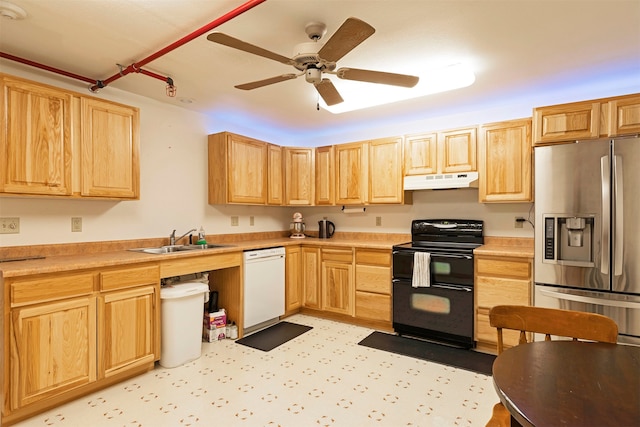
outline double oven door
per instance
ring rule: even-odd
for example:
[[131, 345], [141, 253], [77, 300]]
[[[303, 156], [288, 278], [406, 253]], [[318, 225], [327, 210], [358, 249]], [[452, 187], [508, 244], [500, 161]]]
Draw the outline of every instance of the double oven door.
[[[465, 347], [474, 347], [474, 326], [473, 311], [474, 303], [473, 287], [474, 281], [474, 266], [472, 250], [436, 249], [405, 247], [395, 247], [393, 253], [393, 329], [400, 334], [410, 335]], [[412, 282], [414, 255], [416, 251], [430, 252], [430, 287], [413, 287]]]

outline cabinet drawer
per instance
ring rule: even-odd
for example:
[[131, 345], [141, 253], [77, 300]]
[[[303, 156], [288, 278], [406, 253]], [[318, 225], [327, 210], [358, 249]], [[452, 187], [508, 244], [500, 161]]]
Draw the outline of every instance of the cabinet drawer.
[[382, 294], [390, 295], [391, 291], [391, 273], [389, 267], [384, 267], [364, 265], [356, 265], [356, 290], [372, 292]]
[[532, 276], [531, 271], [531, 264], [528, 260], [508, 259], [495, 259], [476, 257], [476, 275], [512, 277], [523, 279], [528, 279]]
[[322, 249], [322, 261], [334, 261], [351, 263], [353, 260], [353, 254], [352, 250], [330, 249]]
[[374, 320], [386, 321], [391, 322], [391, 297], [387, 295], [373, 294], [371, 293], [356, 291], [356, 304], [355, 313], [356, 317]]
[[35, 279], [19, 280], [12, 282], [10, 286], [11, 292], [11, 306], [15, 307], [39, 302], [52, 301], [72, 297], [91, 294], [94, 289], [94, 275], [90, 273], [45, 277]]
[[391, 251], [378, 251], [360, 250], [356, 250], [356, 264], [363, 264], [376, 265], [385, 267], [389, 267], [391, 264]]
[[99, 273], [101, 290], [110, 290], [159, 283], [160, 277], [159, 267], [158, 265], [133, 268], [122, 269], [111, 271], [107, 271]]
[[504, 305], [508, 304], [515, 305], [530, 305], [530, 281], [526, 280], [507, 279], [491, 277], [476, 276], [476, 295], [478, 307], [485, 307], [490, 308], [497, 305]]

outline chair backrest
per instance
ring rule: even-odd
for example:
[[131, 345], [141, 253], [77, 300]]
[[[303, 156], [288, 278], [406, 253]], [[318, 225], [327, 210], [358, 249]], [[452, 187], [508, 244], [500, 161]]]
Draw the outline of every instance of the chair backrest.
[[526, 332], [545, 334], [545, 340], [551, 340], [551, 335], [583, 340], [616, 343], [618, 332], [617, 324], [611, 319], [602, 315], [577, 311], [514, 305], [501, 305], [491, 308], [489, 315], [491, 326], [497, 328], [498, 340], [498, 355], [503, 351], [503, 343], [502, 330], [507, 329], [520, 331], [519, 344], [526, 343]]

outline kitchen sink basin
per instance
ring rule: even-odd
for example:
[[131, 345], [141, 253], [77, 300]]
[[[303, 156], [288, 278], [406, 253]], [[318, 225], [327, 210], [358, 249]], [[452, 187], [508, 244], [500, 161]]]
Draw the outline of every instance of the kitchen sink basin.
[[210, 249], [214, 249], [233, 246], [234, 245], [218, 244], [204, 244], [202, 245], [170, 245], [158, 247], [141, 248], [129, 249], [131, 251], [148, 253], [153, 254], [165, 254], [178, 252], [193, 251], [200, 251]]

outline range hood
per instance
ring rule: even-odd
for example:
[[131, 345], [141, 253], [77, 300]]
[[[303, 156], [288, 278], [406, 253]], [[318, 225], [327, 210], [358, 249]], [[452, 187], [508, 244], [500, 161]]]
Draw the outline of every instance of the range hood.
[[437, 174], [406, 176], [404, 179], [404, 190], [416, 190], [439, 189], [473, 188], [478, 188], [478, 172], [464, 172], [462, 173]]

